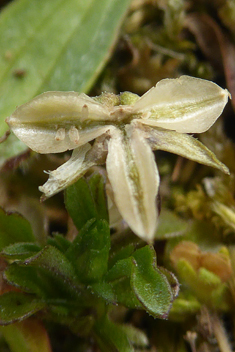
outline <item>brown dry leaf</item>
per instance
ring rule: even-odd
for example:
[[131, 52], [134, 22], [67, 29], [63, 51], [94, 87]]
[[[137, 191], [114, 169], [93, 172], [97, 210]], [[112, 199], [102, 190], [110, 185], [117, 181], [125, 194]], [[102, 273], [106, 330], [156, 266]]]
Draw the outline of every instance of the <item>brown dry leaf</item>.
[[173, 249], [170, 255], [170, 258], [173, 265], [176, 266], [179, 260], [184, 259], [188, 261], [196, 272], [202, 267], [215, 274], [220, 277], [222, 282], [229, 280], [232, 274], [232, 270], [230, 258], [229, 256], [223, 253], [219, 253], [205, 252], [201, 251], [198, 245], [193, 242], [189, 241], [182, 241]]
[[222, 253], [202, 253], [201, 256], [201, 266], [214, 273], [218, 276], [219, 276], [222, 282], [228, 281], [232, 274], [232, 269], [231, 265], [230, 258]]
[[171, 262], [172, 262], [174, 266], [177, 266], [177, 262], [181, 259], [186, 259], [192, 266], [195, 270], [198, 270], [200, 265], [200, 250], [198, 246], [194, 243], [189, 241], [182, 241], [174, 248], [170, 255]]
[[235, 112], [235, 59], [234, 61], [235, 53], [235, 44], [233, 43], [225, 32], [223, 32], [219, 25], [209, 16], [205, 14], [192, 13], [185, 18], [185, 27], [195, 36], [199, 46], [202, 51], [214, 67], [219, 71], [224, 70], [226, 81], [227, 87], [233, 97], [232, 104]]

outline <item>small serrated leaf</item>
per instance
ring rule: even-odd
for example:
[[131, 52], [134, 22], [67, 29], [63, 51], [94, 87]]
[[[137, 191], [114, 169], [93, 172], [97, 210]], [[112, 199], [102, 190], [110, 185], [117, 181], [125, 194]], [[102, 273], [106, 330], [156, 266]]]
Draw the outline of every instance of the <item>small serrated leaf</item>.
[[35, 237], [34, 237], [30, 223], [22, 216], [18, 213], [6, 213], [1, 207], [0, 210], [0, 250], [1, 250], [5, 247], [16, 242], [35, 242]]
[[0, 296], [0, 325], [5, 325], [20, 321], [32, 315], [45, 307], [45, 303], [35, 298], [35, 296], [19, 292], [9, 292]]
[[23, 266], [29, 266], [41, 268], [53, 274], [57, 277], [64, 281], [65, 285], [69, 284], [72, 285], [76, 285], [78, 283], [73, 266], [63, 254], [56, 248], [49, 245], [44, 247], [41, 251], [34, 256], [27, 259], [20, 264]]
[[168, 281], [165, 275], [157, 268], [156, 263], [155, 251], [149, 246], [145, 246], [135, 252], [133, 256], [135, 261], [135, 263], [131, 279], [131, 283], [134, 291], [137, 297], [140, 301], [149, 314], [153, 315], [155, 317], [159, 317], [165, 319], [169, 312], [174, 296], [172, 290]]
[[56, 288], [54, 289], [52, 285], [52, 280], [48, 276], [44, 275], [40, 269], [33, 267], [23, 267], [18, 264], [14, 263], [9, 265], [5, 271], [4, 274], [5, 279], [12, 285], [25, 291], [29, 293], [34, 293], [38, 296], [44, 298], [48, 297], [52, 297], [56, 292]]
[[2, 256], [7, 259], [16, 260], [22, 260], [32, 256], [39, 251], [40, 251], [41, 247], [34, 243], [25, 243], [19, 242], [21, 243], [15, 243], [4, 248], [5, 249], [1, 252], [1, 256]]
[[66, 257], [72, 262], [75, 269], [80, 280], [84, 283], [88, 283], [98, 281], [103, 277], [107, 270], [108, 261], [110, 246], [110, 233], [108, 223], [104, 220], [93, 220], [88, 221], [86, 225], [80, 232], [75, 239], [66, 253]]

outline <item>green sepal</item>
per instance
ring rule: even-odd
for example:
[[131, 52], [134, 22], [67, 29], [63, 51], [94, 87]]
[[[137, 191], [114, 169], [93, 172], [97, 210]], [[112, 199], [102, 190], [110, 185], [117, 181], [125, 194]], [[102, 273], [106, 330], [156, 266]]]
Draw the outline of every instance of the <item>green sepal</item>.
[[1, 207], [0, 210], [0, 250], [9, 245], [18, 242], [35, 242], [35, 238], [30, 224], [25, 218], [18, 213], [6, 213]]
[[9, 292], [0, 296], [0, 325], [5, 325], [13, 323], [25, 319], [45, 307], [45, 303], [35, 298], [35, 296], [19, 292]]
[[84, 283], [89, 283], [98, 281], [103, 277], [107, 270], [110, 246], [110, 234], [109, 227], [108, 223], [104, 220], [98, 220], [92, 219], [86, 224], [77, 236], [66, 253], [66, 257], [72, 262], [80, 281]]

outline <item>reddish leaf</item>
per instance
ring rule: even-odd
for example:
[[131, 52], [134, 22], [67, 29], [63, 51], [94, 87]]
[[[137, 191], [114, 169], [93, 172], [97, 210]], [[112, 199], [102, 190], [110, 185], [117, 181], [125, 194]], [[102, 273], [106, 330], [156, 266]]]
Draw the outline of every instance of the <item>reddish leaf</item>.
[[[235, 59], [234, 61], [235, 53], [235, 45], [231, 41], [227, 34], [223, 32], [219, 25], [209, 16], [205, 14], [200, 14], [194, 13], [187, 16], [185, 20], [185, 25], [189, 30], [195, 36], [198, 43], [201, 49], [213, 66], [218, 70], [224, 70], [226, 81], [227, 86], [233, 98], [235, 97]], [[235, 112], [235, 99], [232, 99], [232, 104]]]

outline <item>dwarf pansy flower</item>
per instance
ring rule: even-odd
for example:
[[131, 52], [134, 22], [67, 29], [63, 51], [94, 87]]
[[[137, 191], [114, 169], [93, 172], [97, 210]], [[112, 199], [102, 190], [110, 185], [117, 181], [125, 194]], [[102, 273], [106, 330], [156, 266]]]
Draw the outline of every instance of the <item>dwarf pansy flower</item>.
[[[110, 93], [105, 93], [98, 97], [91, 98], [84, 94], [73, 92], [47, 92], [40, 95], [29, 102], [19, 107], [6, 121], [16, 136], [33, 150], [39, 153], [56, 153], [73, 150], [71, 158], [56, 170], [49, 172], [49, 179], [44, 185], [38, 188], [44, 193], [43, 199], [50, 197], [69, 186], [83, 175], [92, 166], [105, 163], [109, 180], [112, 187], [115, 202], [121, 215], [136, 235], [150, 243], [153, 239], [157, 227], [158, 211], [156, 203], [160, 180], [155, 158], [151, 150], [164, 150], [219, 169], [228, 174], [228, 168], [218, 160], [215, 155], [200, 142], [186, 133], [200, 133], [208, 130], [220, 115], [230, 96], [228, 91], [209, 81], [187, 76], [183, 76], [177, 79], [165, 79], [159, 82], [141, 97], [126, 91], [118, 96]], [[92, 140], [96, 141], [91, 145]]]

